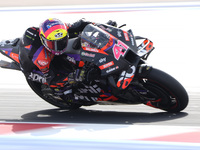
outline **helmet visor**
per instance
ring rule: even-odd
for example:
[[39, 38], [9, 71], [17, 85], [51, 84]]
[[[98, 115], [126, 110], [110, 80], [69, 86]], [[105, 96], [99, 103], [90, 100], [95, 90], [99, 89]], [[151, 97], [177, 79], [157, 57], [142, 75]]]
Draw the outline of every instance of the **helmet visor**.
[[49, 40], [45, 39], [42, 35], [42, 41], [45, 47], [51, 51], [52, 52], [56, 52], [57, 53], [64, 50], [67, 46], [68, 40], [68, 36], [65, 36], [64, 38], [57, 40]]

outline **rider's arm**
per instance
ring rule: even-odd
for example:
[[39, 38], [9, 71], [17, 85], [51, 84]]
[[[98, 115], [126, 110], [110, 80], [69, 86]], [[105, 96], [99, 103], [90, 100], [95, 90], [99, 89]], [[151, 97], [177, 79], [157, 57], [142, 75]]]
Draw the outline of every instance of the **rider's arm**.
[[[69, 38], [73, 38], [78, 36], [80, 32], [84, 31], [83, 30], [87, 25], [93, 23], [91, 24], [95, 24], [93, 22], [87, 21], [83, 19], [82, 19], [78, 21], [70, 25], [71, 24], [67, 24], [69, 34]], [[109, 20], [106, 24], [113, 26], [115, 26], [116, 28], [117, 24], [115, 21]]]
[[86, 25], [90, 24], [92, 22], [87, 21], [83, 19], [80, 20], [74, 23], [69, 26], [68, 31], [69, 33], [80, 32], [84, 30], [82, 29], [84, 29]]
[[38, 28], [33, 27], [29, 27], [24, 33], [21, 39], [19, 49], [19, 58], [21, 67], [24, 73], [28, 74], [29, 73], [34, 69], [37, 68], [32, 61], [33, 55], [38, 48], [41, 44], [38, 33]]
[[53, 54], [52, 54], [44, 48], [39, 37], [39, 29], [36, 27], [31, 27], [27, 29], [23, 35], [20, 46], [21, 46], [20, 51], [20, 63], [26, 76], [30, 76], [30, 73], [34, 71], [32, 70], [36, 70], [40, 72], [39, 74], [44, 74], [45, 78], [46, 76], [47, 82], [48, 84], [52, 84], [51, 83], [55, 77], [54, 71], [53, 70], [50, 64], [54, 56]]
[[80, 20], [72, 24], [67, 24], [68, 28], [69, 36], [69, 38], [73, 38], [78, 36], [80, 32], [82, 32], [85, 27], [86, 26], [92, 22], [87, 21], [83, 19]]

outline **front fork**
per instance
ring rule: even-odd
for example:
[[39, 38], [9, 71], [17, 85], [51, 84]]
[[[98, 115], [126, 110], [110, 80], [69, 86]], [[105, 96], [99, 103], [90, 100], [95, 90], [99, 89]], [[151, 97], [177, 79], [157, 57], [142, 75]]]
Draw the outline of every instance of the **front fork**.
[[[130, 67], [127, 71], [124, 71], [122, 72], [116, 85], [116, 80], [113, 76], [109, 76], [108, 79], [108, 83], [112, 90], [112, 93], [116, 96], [123, 97], [124, 93], [131, 92], [134, 97], [138, 99], [136, 100], [142, 101], [140, 100], [145, 101], [145, 99], [141, 99], [141, 95], [145, 94], [145, 92], [147, 92], [153, 96], [157, 96], [153, 93], [152, 93], [145, 88], [142, 83], [139, 82], [139, 78], [144, 77], [148, 75], [152, 68], [152, 67], [145, 64], [141, 64], [136, 67], [138, 68], [135, 68], [135, 66]], [[120, 87], [126, 86], [126, 88], [119, 88], [118, 85], [119, 84], [118, 81], [119, 82], [124, 83], [120, 85], [122, 86]], [[126, 79], [122, 82], [121, 79]], [[128, 85], [132, 84], [131, 85], [131, 86]], [[127, 78], [128, 77], [130, 78]]]
[[142, 64], [140, 65], [139, 65], [137, 70], [136, 75], [135, 81], [132, 82], [132, 84], [134, 88], [133, 90], [135, 94], [139, 96], [140, 97], [140, 101], [143, 103], [145, 103], [147, 101], [153, 101], [158, 99], [159, 97], [159, 96], [145, 87], [145, 83], [147, 83], [148, 82], [147, 75], [151, 72], [152, 68], [153, 67], [146, 64]]
[[136, 72], [137, 76], [138, 77], [144, 77], [144, 78], [149, 74], [152, 69], [152, 66], [150, 66], [146, 64], [143, 63], [139, 65], [137, 69], [137, 74]]

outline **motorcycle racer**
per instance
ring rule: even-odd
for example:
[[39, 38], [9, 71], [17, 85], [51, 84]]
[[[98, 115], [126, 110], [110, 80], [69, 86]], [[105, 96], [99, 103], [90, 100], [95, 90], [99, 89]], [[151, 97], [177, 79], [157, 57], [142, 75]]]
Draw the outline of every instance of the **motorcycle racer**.
[[[19, 60], [20, 62], [21, 68], [26, 77], [33, 79], [36, 75], [41, 77], [36, 79], [43, 79], [37, 81], [41, 82], [45, 82], [46, 86], [43, 91], [48, 91], [52, 89], [59, 95], [66, 93], [66, 95], [72, 94], [72, 87], [69, 83], [69, 79], [73, 83], [78, 81], [82, 81], [85, 75], [82, 69], [85, 63], [80, 60], [75, 62], [78, 68], [76, 71], [71, 73], [67, 75], [59, 74], [56, 66], [51, 63], [55, 58], [61, 56], [66, 50], [69, 37], [70, 38], [78, 37], [79, 33], [84, 29], [84, 27], [93, 22], [86, 21], [82, 19], [72, 24], [68, 24], [64, 23], [58, 19], [54, 18], [50, 18], [41, 23], [39, 27], [31, 27], [26, 30], [22, 38], [20, 46]], [[116, 25], [116, 22], [110, 21], [107, 23], [111, 25]]]
[[[75, 38], [69, 39], [67, 45], [67, 50], [63, 53], [62, 48], [67, 44], [62, 40], [67, 34], [70, 38], [70, 33], [66, 28], [71, 26], [63, 27], [63, 24], [58, 24], [57, 28], [52, 24], [49, 25], [40, 32], [39, 28], [30, 28], [34, 32], [26, 31], [23, 38], [16, 38], [12, 40], [4, 40], [0, 42], [0, 53], [13, 61], [0, 60], [0, 67], [2, 68], [22, 71], [26, 76], [26, 80], [30, 88], [40, 97], [47, 102], [59, 108], [73, 110], [85, 106], [89, 106], [97, 104], [102, 104], [106, 105], [115, 104], [143, 104], [169, 112], [179, 112], [183, 110], [187, 107], [189, 101], [187, 92], [181, 84], [174, 78], [168, 74], [147, 64], [146, 61], [150, 53], [154, 50], [153, 43], [147, 38], [139, 36], [134, 36], [132, 30], [124, 31], [120, 27], [116, 28], [105, 24], [89, 24], [81, 32], [80, 37], [76, 31], [74, 33]], [[90, 68], [95, 68], [101, 72], [91, 75], [94, 71], [90, 71]], [[144, 40], [138, 47], [135, 40]], [[51, 72], [54, 77], [46, 76]], [[54, 29], [61, 29], [56, 32], [54, 32]], [[47, 33], [51, 27], [55, 27]], [[40, 38], [40, 34], [45, 37]], [[85, 63], [80, 63], [82, 59]], [[57, 81], [54, 85], [52, 81]], [[50, 47], [49, 51], [46, 47]], [[84, 79], [81, 83], [80, 79]], [[73, 47], [75, 42], [75, 48]], [[14, 73], [12, 76], [16, 76]]]

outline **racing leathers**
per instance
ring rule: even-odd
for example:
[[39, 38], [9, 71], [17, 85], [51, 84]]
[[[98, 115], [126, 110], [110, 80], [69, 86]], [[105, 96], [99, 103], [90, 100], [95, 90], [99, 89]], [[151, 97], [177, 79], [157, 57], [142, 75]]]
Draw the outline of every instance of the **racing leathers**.
[[[39, 36], [39, 28], [35, 27], [29, 27], [25, 32], [22, 38], [20, 46], [20, 50], [19, 57], [21, 68], [27, 78], [41, 83], [42, 83], [47, 86], [44, 88], [50, 89], [45, 91], [53, 90], [53, 94], [58, 94], [59, 96], [64, 94], [67, 95], [72, 93], [72, 88], [74, 81], [81, 81], [83, 80], [84, 72], [82, 69], [83, 65], [84, 67], [84, 62], [80, 60], [80, 57], [76, 57], [75, 55], [67, 55], [66, 58], [68, 58], [69, 62], [75, 65], [77, 69], [73, 72], [69, 73], [64, 73], [59, 69], [61, 68], [59, 62], [60, 58], [64, 55], [57, 56], [48, 51], [42, 43]], [[71, 25], [70, 24], [66, 24], [70, 38], [78, 37], [79, 33], [84, 29], [86, 25], [90, 24], [92, 22], [85, 21], [81, 19], [81, 20], [78, 21]], [[70, 69], [71, 64], [68, 67], [68, 72], [73, 70], [74, 69]], [[108, 24], [114, 22], [110, 21], [112, 22], [108, 22]], [[65, 67], [66, 69], [66, 65], [65, 63]]]
[[[83, 76], [83, 72], [82, 74], [81, 69], [84, 65], [84, 61], [83, 63], [78, 57], [71, 55], [67, 56], [65, 53], [67, 59], [77, 67], [78, 69], [70, 74], [61, 72], [60, 71], [59, 65], [57, 63], [62, 56], [57, 56], [53, 54], [45, 48], [45, 47], [41, 42], [39, 35], [39, 28], [35, 27], [29, 27], [25, 32], [21, 40], [19, 58], [21, 67], [26, 77], [34, 81], [40, 82], [47, 85], [49, 87], [51, 87], [51, 89], [56, 90], [57, 93], [62, 94], [63, 92], [63, 87], [65, 87], [68, 83], [69, 85], [69, 79], [68, 77], [69, 75], [76, 80], [81, 81], [81, 76]], [[82, 20], [81, 20], [71, 25], [70, 24], [66, 24], [67, 28], [68, 28], [69, 38], [73, 38], [78, 36], [79, 34], [89, 22]], [[69, 87], [71, 87], [70, 84]]]

